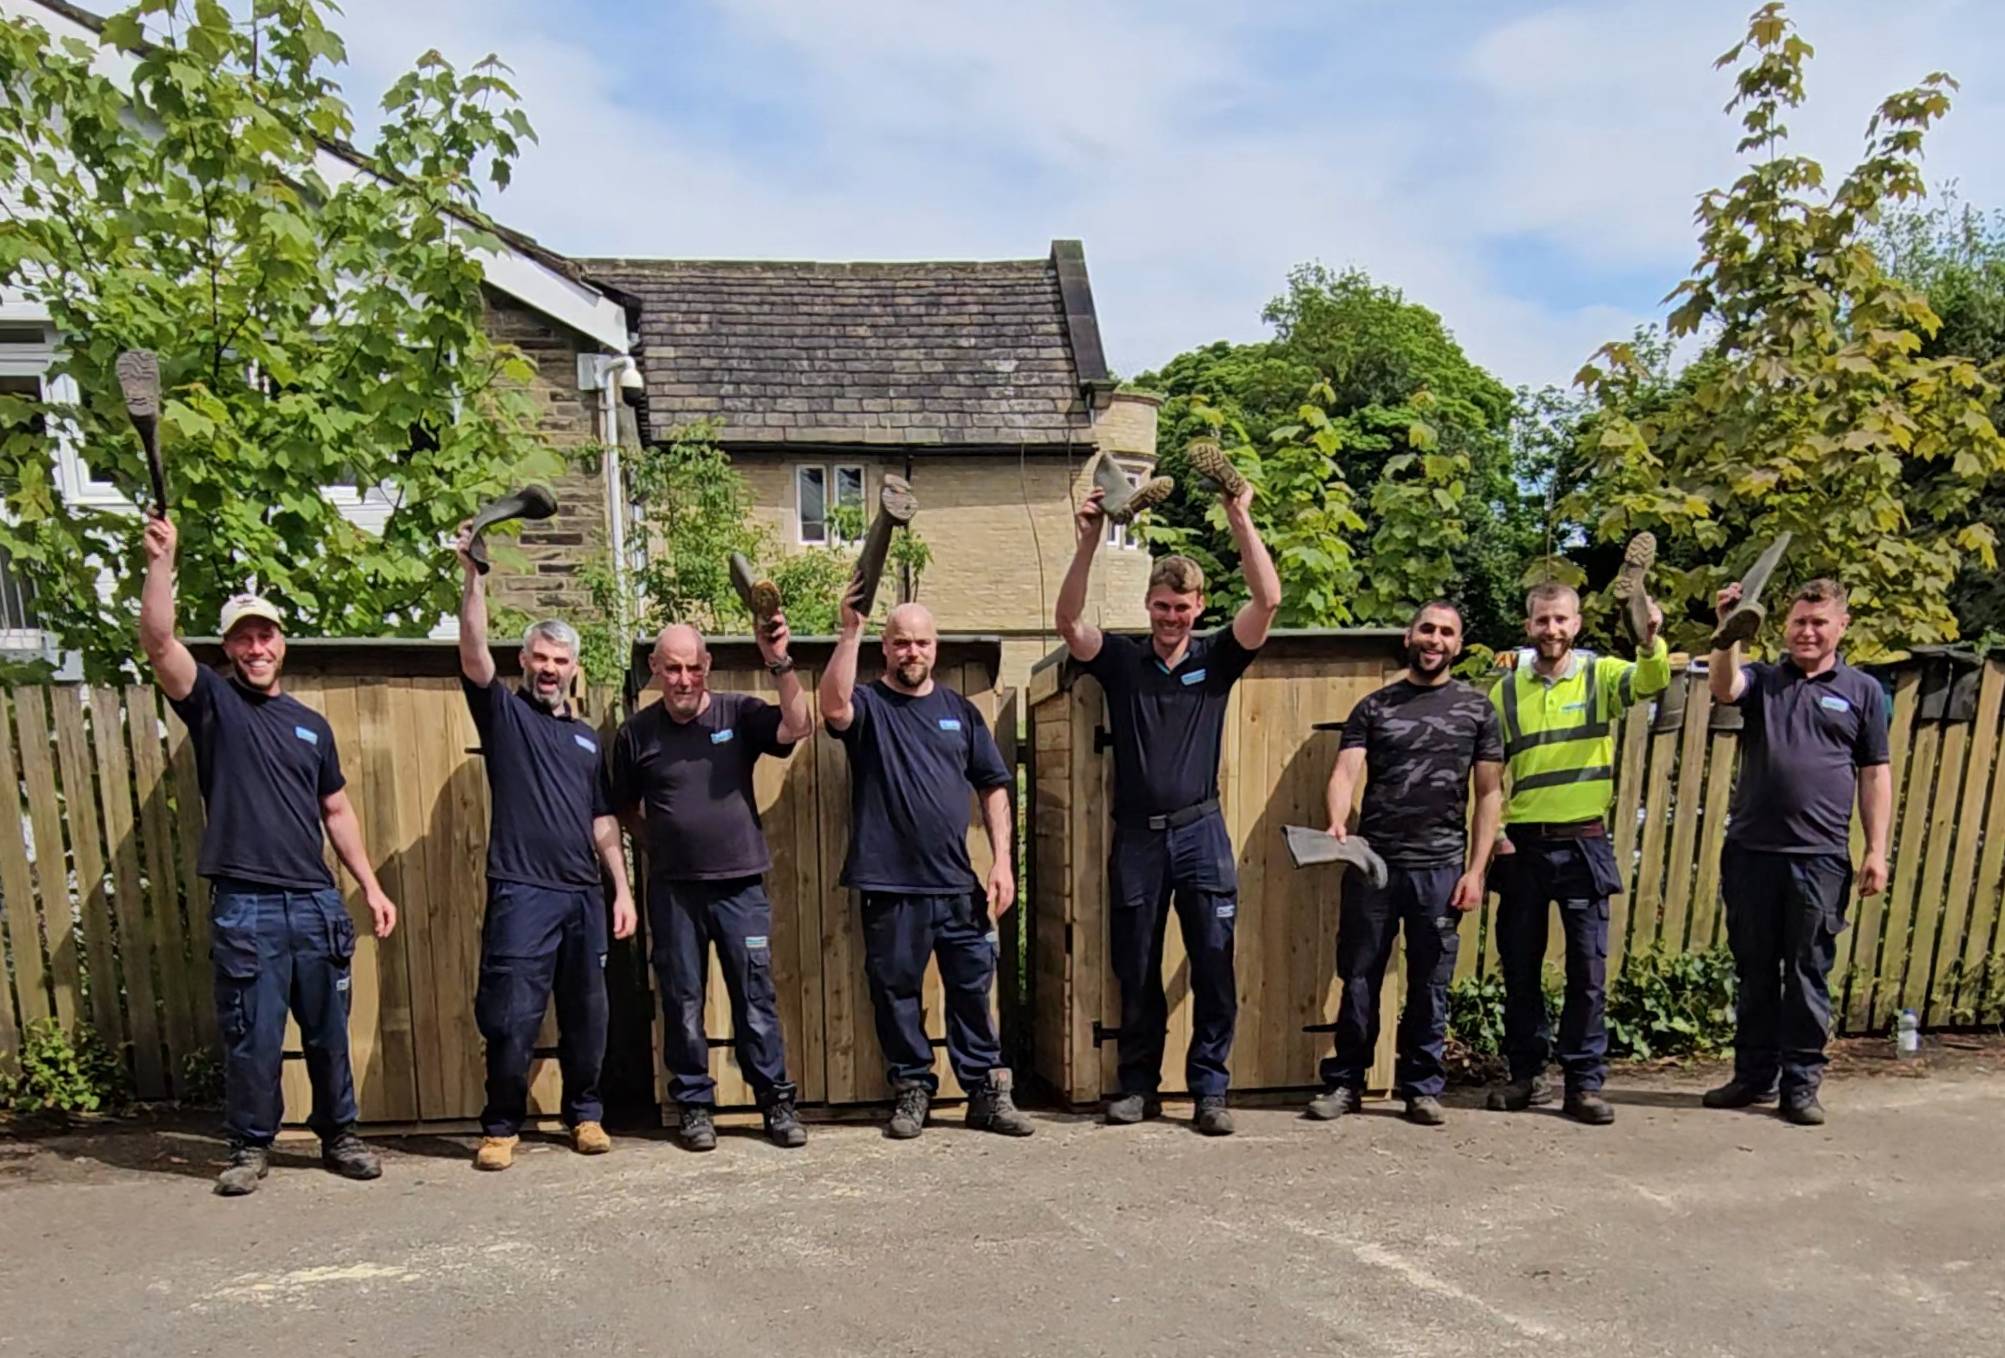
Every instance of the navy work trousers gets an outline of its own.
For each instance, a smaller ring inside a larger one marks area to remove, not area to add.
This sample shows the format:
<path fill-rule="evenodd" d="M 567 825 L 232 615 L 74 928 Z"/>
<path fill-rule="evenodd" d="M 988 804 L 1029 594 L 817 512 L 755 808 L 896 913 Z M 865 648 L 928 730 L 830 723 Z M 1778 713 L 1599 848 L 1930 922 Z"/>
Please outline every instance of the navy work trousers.
<path fill-rule="evenodd" d="M 1402 1097 L 1439 1096 L 1446 1084 L 1445 1053 L 1448 991 L 1458 952 L 1461 915 L 1450 903 L 1462 870 L 1460 863 L 1423 867 L 1389 866 L 1387 886 L 1376 888 L 1360 873 L 1350 873 L 1344 881 L 1337 949 L 1337 974 L 1343 985 L 1337 1013 L 1333 1056 L 1323 1061 L 1320 1072 L 1325 1087 L 1363 1090 L 1380 1030 L 1380 993 L 1396 934 L 1404 927 L 1408 978 L 1405 1006 L 1399 1027 L 1395 1093 Z"/>
<path fill-rule="evenodd" d="M 225 1132 L 233 1144 L 269 1147 L 279 1129 L 282 1113 L 281 1073 L 287 1014 L 298 1019 L 313 1096 L 309 1125 L 325 1142 L 355 1124 L 358 1113 L 349 1055 L 348 1025 L 355 930 L 337 890 L 299 890 L 232 878 L 212 881 L 211 951 L 219 1029 L 224 1047 Z"/>
<path fill-rule="evenodd" d="M 1549 906 L 1556 902 L 1565 936 L 1565 990 L 1556 1049 L 1568 1092 L 1597 1092 L 1605 1081 L 1607 1062 L 1605 996 L 1610 897 L 1622 888 L 1607 837 L 1551 838 L 1512 834 L 1513 853 L 1497 855 L 1491 873 L 1500 898 L 1497 920 L 1499 951 L 1506 983 L 1505 1046 L 1512 1080 L 1522 1081 L 1542 1074 L 1555 1049 L 1543 991 L 1543 969 L 1549 928 Z"/>
<path fill-rule="evenodd" d="M 1765 1091 L 1779 1084 L 1784 1095 L 1815 1094 L 1821 1080 L 1832 1016 L 1828 977 L 1835 960 L 1836 939 L 1843 926 L 1853 876 L 1849 860 L 1841 855 L 1776 853 L 1742 848 L 1729 843 L 1722 853 L 1721 878 L 1729 942 L 1737 971 L 1736 1079 Z"/>
<path fill-rule="evenodd" d="M 475 1011 L 477 1026 L 486 1042 L 486 1105 L 480 1118 L 485 1136 L 514 1136 L 527 1113 L 528 1069 L 554 984 L 558 1024 L 563 1120 L 570 1126 L 603 1119 L 599 1080 L 607 1037 L 608 1009 L 604 980 L 607 934 L 606 910 L 602 888 L 557 887 L 510 881 L 490 881 Z"/>
<path fill-rule="evenodd" d="M 653 960 L 662 994 L 669 1096 L 680 1106 L 711 1105 L 715 1100 L 715 1083 L 709 1072 L 709 1044 L 704 1019 L 710 947 L 715 946 L 729 998 L 738 1066 L 763 1107 L 777 1097 L 792 1099 L 796 1089 L 787 1079 L 784 1043 L 771 960 L 772 907 L 760 877 L 755 876 L 723 880 L 676 881 L 658 877 L 650 882 L 648 898 Z"/>
<path fill-rule="evenodd" d="M 1118 1087 L 1123 1094 L 1154 1095 L 1160 1083 L 1169 1013 L 1161 971 L 1168 919 L 1173 902 L 1188 959 L 1193 1010 L 1193 1032 L 1186 1058 L 1186 1082 L 1193 1096 L 1219 1096 L 1226 1093 L 1237 1009 L 1234 951 L 1237 898 L 1235 855 L 1221 814 L 1215 811 L 1186 825 L 1159 830 L 1121 823 L 1115 830 L 1110 877 L 1112 965 L 1121 991 L 1121 1021 L 1118 1042 Z"/>
<path fill-rule="evenodd" d="M 937 959 L 944 995 L 946 1045 L 951 1069 L 964 1090 L 973 1091 L 985 1085 L 989 1072 L 1002 1066 L 1002 1055 L 990 1004 L 999 948 L 982 893 L 903 895 L 865 891 L 862 906 L 866 972 L 888 1080 L 895 1089 L 917 1084 L 937 1092 L 931 1044 L 925 1029 L 922 995 L 927 961 Z"/>

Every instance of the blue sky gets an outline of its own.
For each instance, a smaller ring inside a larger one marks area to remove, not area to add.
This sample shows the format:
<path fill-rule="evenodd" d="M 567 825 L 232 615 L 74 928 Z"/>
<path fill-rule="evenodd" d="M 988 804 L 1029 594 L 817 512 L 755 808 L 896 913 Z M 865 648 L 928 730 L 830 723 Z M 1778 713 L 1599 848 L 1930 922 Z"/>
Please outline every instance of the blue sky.
<path fill-rule="evenodd" d="M 1691 263 L 1693 198 L 1736 173 L 1729 76 L 1709 64 L 1738 38 L 1754 0 L 1614 0 L 1600 4 L 1468 3 L 1091 3 L 1087 0 L 725 0 L 651 4 L 533 0 L 347 0 L 348 92 L 360 115 L 420 51 L 436 46 L 463 66 L 493 50 L 510 63 L 542 142 L 524 155 L 513 188 L 488 203 L 497 217 L 566 253 L 848 259 L 1029 257 L 1058 235 L 1083 238 L 1112 363 L 1131 375 L 1201 342 L 1262 336 L 1261 309 L 1296 262 L 1359 266 L 1440 312 L 1476 359 L 1511 383 L 1565 382 L 1601 341 L 1628 335 Z M 1792 122 L 1797 144 L 1837 174 L 1853 162 L 1879 99 L 1939 68 L 1963 81 L 1955 112 L 1930 141 L 1928 174 L 1979 206 L 2005 205 L 2005 8 L 1980 0 L 1800 0 L 1791 11 L 1815 48 L 1808 105 Z"/>

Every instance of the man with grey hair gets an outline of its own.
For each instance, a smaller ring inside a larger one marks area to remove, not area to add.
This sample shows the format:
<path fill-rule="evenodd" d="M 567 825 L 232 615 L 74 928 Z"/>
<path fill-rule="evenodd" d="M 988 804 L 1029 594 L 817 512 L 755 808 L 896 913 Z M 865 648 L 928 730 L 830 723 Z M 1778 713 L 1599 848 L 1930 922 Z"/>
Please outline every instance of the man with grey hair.
<path fill-rule="evenodd" d="M 623 939 L 635 931 L 636 917 L 603 758 L 595 730 L 572 713 L 569 695 L 578 670 L 579 637 L 573 627 L 553 619 L 529 627 L 519 656 L 524 680 L 517 690 L 500 685 L 488 640 L 484 579 L 469 551 L 471 535 L 463 524 L 456 547 L 465 575 L 459 614 L 459 650 L 464 695 L 480 735 L 491 797 L 486 909 L 475 1016 L 486 1045 L 486 1101 L 476 1165 L 489 1171 L 509 1168 L 527 1109 L 527 1069 L 554 985 L 558 1018 L 563 1117 L 577 1152 L 596 1155 L 610 1150 L 598 1089 L 609 1016 L 602 970 L 608 948 L 603 876 L 613 881 L 612 934 Z"/>
<path fill-rule="evenodd" d="M 712 1112 L 716 1093 L 704 1016 L 710 949 L 715 946 L 730 1003 L 738 1063 L 760 1106 L 769 1139 L 781 1147 L 799 1148 L 807 1138 L 795 1109 L 796 1085 L 789 1080 L 772 963 L 772 906 L 763 883 L 772 861 L 758 814 L 753 777 L 761 757 L 785 757 L 812 729 L 807 700 L 788 651 L 790 635 L 783 613 L 776 612 L 756 633 L 756 643 L 776 689 L 777 705 L 753 694 L 712 692 L 707 685 L 712 656 L 697 628 L 679 624 L 662 630 L 649 660 L 662 700 L 635 713 L 618 731 L 613 752 L 613 805 L 624 814 L 637 806 L 644 810 L 649 861 L 647 894 L 653 961 L 661 986 L 669 1096 L 680 1109 L 679 1139 L 689 1151 L 710 1151 L 717 1143 Z"/>

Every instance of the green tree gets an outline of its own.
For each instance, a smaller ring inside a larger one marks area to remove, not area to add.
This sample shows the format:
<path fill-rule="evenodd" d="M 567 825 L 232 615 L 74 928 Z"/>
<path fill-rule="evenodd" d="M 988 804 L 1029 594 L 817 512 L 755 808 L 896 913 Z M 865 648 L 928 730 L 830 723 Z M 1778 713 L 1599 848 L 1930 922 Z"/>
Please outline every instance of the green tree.
<path fill-rule="evenodd" d="M 1670 336 L 1709 336 L 1707 352 L 1653 409 L 1659 381 L 1629 343 L 1606 345 L 1579 376 L 1597 404 L 1590 443 L 1597 475 L 1573 508 L 1603 542 L 1646 528 L 1706 556 L 1706 564 L 1659 574 L 1674 643 L 1702 644 L 1709 597 L 1779 530 L 1795 533 L 1791 573 L 1837 575 L 1853 590 L 1853 656 L 1866 660 L 1958 634 L 1948 590 L 1968 558 L 1992 567 L 1995 536 L 1978 514 L 1978 495 L 2005 464 L 2005 446 L 1991 420 L 1998 370 L 1961 355 L 1924 352 L 1941 323 L 1921 291 L 1890 276 L 1872 247 L 1871 230 L 1886 210 L 1923 194 L 1919 161 L 1925 130 L 1948 112 L 1954 82 L 1940 73 L 1884 102 L 1868 126 L 1866 157 L 1831 191 L 1817 162 L 1783 153 L 1788 111 L 1801 105 L 1810 50 L 1777 3 L 1755 13 L 1746 36 L 1718 64 L 1739 64 L 1734 101 L 1745 134 L 1738 149 L 1755 159 L 1731 188 L 1705 194 L 1698 209 L 1700 256 L 1689 278 L 1671 293 Z"/>
<path fill-rule="evenodd" d="M 65 501 L 53 470 L 52 434 L 72 439 L 93 472 L 135 503 L 150 501 L 142 451 L 125 418 L 112 370 L 121 349 L 150 347 L 161 355 L 170 510 L 183 524 L 180 585 L 184 616 L 201 626 L 227 595 L 251 584 L 281 602 L 296 634 L 423 634 L 455 601 L 445 537 L 481 500 L 521 477 L 550 474 L 563 464 L 537 441 L 525 359 L 486 337 L 479 247 L 499 248 L 478 209 L 483 180 L 502 186 L 529 125 L 493 57 L 463 75 L 429 52 L 383 96 L 383 129 L 371 160 L 330 174 L 323 153 L 352 129 L 332 73 L 345 56 L 322 0 L 260 0 L 240 23 L 216 0 L 146 0 L 105 22 L 101 43 L 55 42 L 27 18 L 0 24 L 0 283 L 47 308 L 61 341 L 52 377 L 73 379 L 75 400 L 7 398 L 0 405 L 0 545 L 35 591 L 42 620 L 102 678 L 132 656 L 137 523 L 130 513 Z M 380 535 L 360 531 L 320 490 L 335 483 L 382 489 L 393 505 Z M 97 588 L 103 572 L 115 579 L 109 600 Z"/>

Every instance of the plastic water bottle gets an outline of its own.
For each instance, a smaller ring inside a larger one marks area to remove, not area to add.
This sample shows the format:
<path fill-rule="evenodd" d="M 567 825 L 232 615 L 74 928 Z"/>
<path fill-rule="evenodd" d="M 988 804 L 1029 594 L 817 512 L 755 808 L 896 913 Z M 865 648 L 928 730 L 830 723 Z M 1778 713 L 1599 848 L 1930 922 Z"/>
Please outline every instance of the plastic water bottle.
<path fill-rule="evenodd" d="M 1912 1009 L 1901 1011 L 1896 1023 L 1896 1044 L 1897 1056 L 1903 1059 L 1915 1056 L 1919 1053 L 1919 1019 Z"/>

